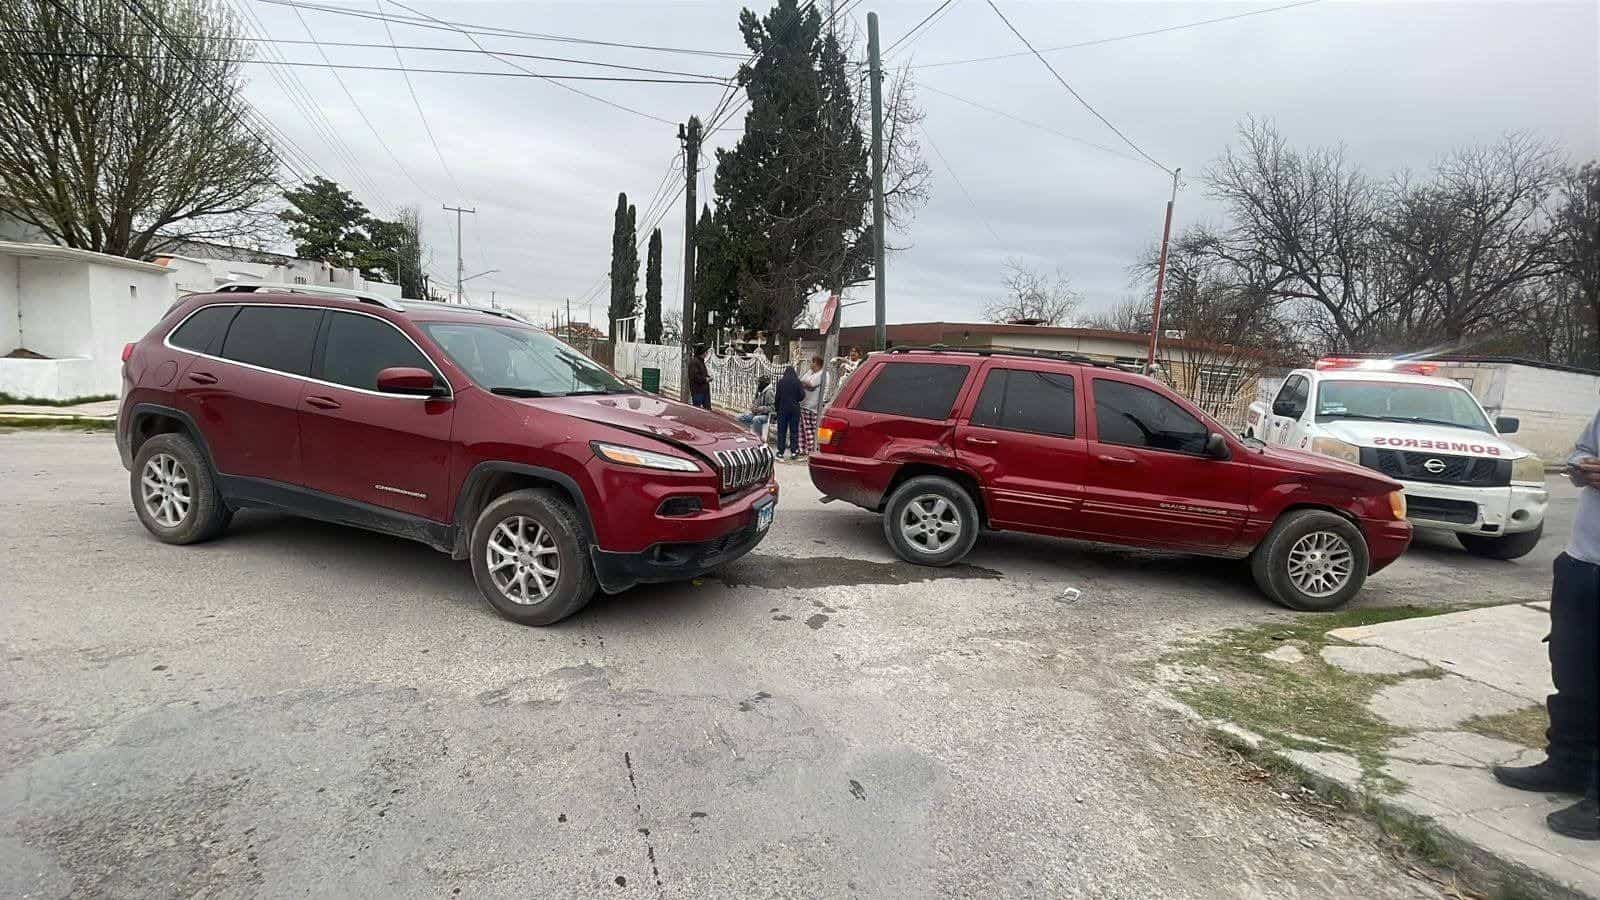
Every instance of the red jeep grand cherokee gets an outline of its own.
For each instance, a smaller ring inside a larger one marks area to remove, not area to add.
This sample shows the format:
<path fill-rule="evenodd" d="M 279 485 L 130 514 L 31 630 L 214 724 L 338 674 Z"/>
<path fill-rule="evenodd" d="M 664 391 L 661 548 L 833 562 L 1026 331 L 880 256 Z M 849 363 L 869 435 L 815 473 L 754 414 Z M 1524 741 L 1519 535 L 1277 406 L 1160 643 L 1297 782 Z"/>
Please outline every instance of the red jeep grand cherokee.
<path fill-rule="evenodd" d="M 1389 565 L 1407 548 L 1411 535 L 1400 485 L 1376 472 L 1320 456 L 1246 442 L 1233 436 L 1185 400 L 1149 378 L 1061 354 L 933 349 L 876 353 L 852 376 L 819 424 L 819 453 L 810 457 L 810 476 L 821 493 L 882 513 L 884 533 L 898 555 L 911 562 L 946 566 L 966 556 L 983 527 L 1252 560 L 1254 579 L 1271 598 L 1294 609 L 1323 610 L 1340 606 L 1358 591 L 1367 575 Z"/>
<path fill-rule="evenodd" d="M 551 624 L 582 608 L 598 589 L 614 594 L 639 583 L 692 577 L 747 553 L 766 536 L 777 500 L 771 452 L 728 418 L 636 391 L 575 350 L 505 312 L 383 298 L 317 287 L 240 285 L 182 299 L 143 340 L 126 348 L 117 439 L 138 517 L 160 541 L 183 544 L 215 537 L 240 507 L 269 508 L 409 538 L 471 562 L 477 585 L 496 610 L 514 622 Z"/>

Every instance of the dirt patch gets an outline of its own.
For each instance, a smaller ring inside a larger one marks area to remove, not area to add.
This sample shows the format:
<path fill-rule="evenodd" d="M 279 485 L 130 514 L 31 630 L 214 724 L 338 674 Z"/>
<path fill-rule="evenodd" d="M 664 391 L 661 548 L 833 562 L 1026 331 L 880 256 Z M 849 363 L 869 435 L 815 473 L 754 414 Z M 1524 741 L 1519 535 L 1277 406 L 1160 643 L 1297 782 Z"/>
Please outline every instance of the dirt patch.
<path fill-rule="evenodd" d="M 919 566 L 904 562 L 877 562 L 841 557 L 778 557 L 752 553 L 710 575 L 728 587 L 791 588 L 799 589 L 840 586 L 912 584 L 940 579 L 999 579 L 1003 577 L 999 571 L 975 565 L 961 564 L 943 568 Z"/>
<path fill-rule="evenodd" d="M 1550 726 L 1547 711 L 1544 706 L 1534 705 L 1519 710 L 1498 715 L 1475 717 L 1461 724 L 1462 729 L 1505 740 L 1535 749 L 1544 749 L 1546 745 L 1546 729 Z"/>

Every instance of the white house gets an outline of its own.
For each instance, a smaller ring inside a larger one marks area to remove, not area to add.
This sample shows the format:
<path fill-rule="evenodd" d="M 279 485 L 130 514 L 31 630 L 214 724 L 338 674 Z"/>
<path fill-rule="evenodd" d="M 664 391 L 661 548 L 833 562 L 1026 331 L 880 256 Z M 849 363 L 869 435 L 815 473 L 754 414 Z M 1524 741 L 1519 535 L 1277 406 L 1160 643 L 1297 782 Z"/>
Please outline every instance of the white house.
<path fill-rule="evenodd" d="M 170 306 L 176 297 L 172 270 L 156 264 L 47 244 L 0 241 L 0 392 L 18 398 L 60 400 L 119 393 L 122 346 L 142 337 Z"/>
<path fill-rule="evenodd" d="M 1509 439 L 1536 453 L 1547 463 L 1563 463 L 1570 453 L 1578 435 L 1600 409 L 1600 373 L 1561 365 L 1507 358 L 1474 358 L 1436 359 L 1439 364 L 1437 375 L 1457 380 L 1469 388 L 1492 417 L 1503 416 L 1519 418 L 1519 431 Z"/>

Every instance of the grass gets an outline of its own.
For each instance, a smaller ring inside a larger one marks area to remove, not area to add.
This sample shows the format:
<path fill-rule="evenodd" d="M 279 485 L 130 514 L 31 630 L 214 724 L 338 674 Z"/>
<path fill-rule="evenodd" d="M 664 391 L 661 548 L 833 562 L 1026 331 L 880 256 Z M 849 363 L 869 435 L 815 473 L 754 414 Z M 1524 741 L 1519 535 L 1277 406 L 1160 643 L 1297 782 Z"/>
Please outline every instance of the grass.
<path fill-rule="evenodd" d="M 1496 715 L 1475 717 L 1464 722 L 1460 727 L 1486 736 L 1493 737 L 1536 749 L 1543 749 L 1546 745 L 1545 732 L 1549 723 L 1547 712 L 1544 706 L 1534 705 L 1519 710 Z"/>
<path fill-rule="evenodd" d="M 23 405 L 53 407 L 63 407 L 117 399 L 116 395 L 112 394 L 104 395 L 94 395 L 58 400 L 20 397 L 0 392 L 0 404 L 13 405 Z"/>
<path fill-rule="evenodd" d="M 1291 748 L 1313 751 L 1339 750 L 1358 758 L 1370 780 L 1381 780 L 1382 753 L 1404 730 L 1384 722 L 1369 711 L 1367 703 L 1379 689 L 1405 679 L 1443 675 L 1437 670 L 1395 675 L 1367 675 L 1348 672 L 1323 661 L 1319 651 L 1330 642 L 1328 631 L 1452 612 L 1461 607 L 1404 607 L 1370 608 L 1298 617 L 1292 621 L 1232 630 L 1179 647 L 1159 660 L 1169 667 L 1191 672 L 1199 670 L 1202 677 L 1172 686 L 1177 697 L 1208 717 L 1230 721 Z M 1304 651 L 1305 659 L 1292 664 L 1266 658 L 1262 654 L 1292 643 Z"/>

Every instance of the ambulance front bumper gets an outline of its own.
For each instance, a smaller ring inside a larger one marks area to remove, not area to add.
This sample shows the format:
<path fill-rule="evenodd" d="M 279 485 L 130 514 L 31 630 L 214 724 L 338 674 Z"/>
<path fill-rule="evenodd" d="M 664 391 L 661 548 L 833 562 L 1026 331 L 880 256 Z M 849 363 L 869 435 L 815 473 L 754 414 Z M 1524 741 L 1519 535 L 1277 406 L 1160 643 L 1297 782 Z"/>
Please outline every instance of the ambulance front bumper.
<path fill-rule="evenodd" d="M 1544 485 L 1520 484 L 1498 487 L 1467 487 L 1402 480 L 1408 508 L 1407 517 L 1416 527 L 1472 534 L 1494 535 L 1527 532 L 1539 527 L 1545 517 L 1549 495 Z"/>

